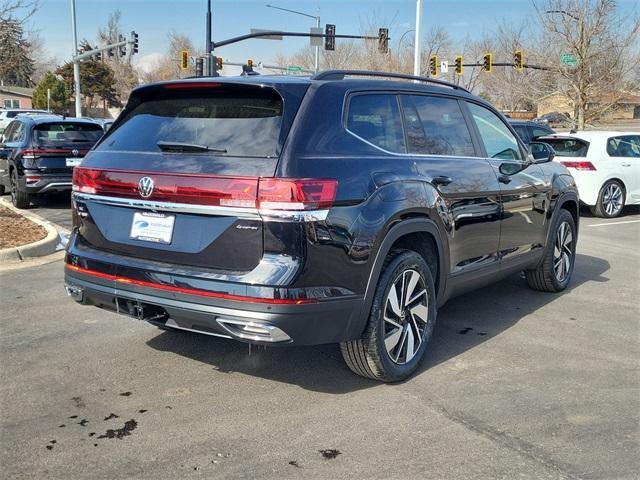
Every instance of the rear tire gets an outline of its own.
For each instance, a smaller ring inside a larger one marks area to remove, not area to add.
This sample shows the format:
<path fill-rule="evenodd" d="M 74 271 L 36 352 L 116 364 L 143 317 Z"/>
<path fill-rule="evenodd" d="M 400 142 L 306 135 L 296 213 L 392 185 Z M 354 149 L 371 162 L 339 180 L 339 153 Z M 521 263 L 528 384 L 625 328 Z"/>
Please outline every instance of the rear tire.
<path fill-rule="evenodd" d="M 626 193 L 623 185 L 618 180 L 610 180 L 604 184 L 599 193 L 596 206 L 591 208 L 592 213 L 597 217 L 606 218 L 613 218 L 618 216 L 624 208 L 625 204 Z"/>
<path fill-rule="evenodd" d="M 408 250 L 396 250 L 391 252 L 385 261 L 375 294 L 368 322 L 363 336 L 359 339 L 342 343 L 341 350 L 344 360 L 352 371 L 361 376 L 384 382 L 397 382 L 407 378 L 416 370 L 425 353 L 427 344 L 431 337 L 436 319 L 436 299 L 434 283 L 432 274 L 424 259 L 418 253 Z"/>
<path fill-rule="evenodd" d="M 572 215 L 566 210 L 561 209 L 554 223 L 550 243 L 547 247 L 542 262 L 534 269 L 526 270 L 525 274 L 529 287 L 535 290 L 547 292 L 559 292 L 565 290 L 569 283 L 574 268 L 577 237 L 575 223 Z"/>
<path fill-rule="evenodd" d="M 10 179 L 11 181 L 11 197 L 12 203 L 16 208 L 23 209 L 28 209 L 30 206 L 30 196 L 27 192 L 20 190 L 17 178 L 16 170 L 14 169 L 11 173 Z"/>

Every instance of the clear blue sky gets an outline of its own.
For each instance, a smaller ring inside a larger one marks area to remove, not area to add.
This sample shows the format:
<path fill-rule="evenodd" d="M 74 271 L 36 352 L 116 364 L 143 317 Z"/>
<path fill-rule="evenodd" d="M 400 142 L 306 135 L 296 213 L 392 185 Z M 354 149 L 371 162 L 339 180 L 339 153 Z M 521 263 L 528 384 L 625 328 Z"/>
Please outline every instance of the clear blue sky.
<path fill-rule="evenodd" d="M 213 18 L 213 39 L 218 40 L 247 33 L 250 28 L 279 29 L 305 31 L 315 23 L 313 19 L 265 8 L 267 3 L 316 15 L 319 11 L 323 27 L 326 22 L 336 24 L 337 33 L 360 33 L 361 26 L 373 19 L 382 26 L 393 24 L 391 47 L 394 48 L 401 34 L 414 26 L 416 0 L 212 0 Z M 95 40 L 97 29 L 106 24 L 109 14 L 117 9 L 121 11 L 124 31 L 136 30 L 140 37 L 140 57 L 165 51 L 167 32 L 171 30 L 187 35 L 200 47 L 204 48 L 206 0 L 76 0 L 79 39 Z M 486 32 L 490 33 L 496 24 L 503 20 L 520 23 L 533 13 L 530 0 L 424 0 L 423 24 L 425 31 L 433 25 L 445 26 L 454 39 L 479 36 Z M 72 48 L 70 13 L 70 0 L 42 0 L 42 7 L 33 18 L 30 26 L 42 36 L 48 53 L 63 62 L 69 58 Z M 252 40 L 224 48 L 219 52 L 224 59 L 243 61 L 250 57 L 257 61 L 270 62 L 278 52 L 291 53 L 308 43 L 308 39 L 296 38 L 280 41 Z M 637 11 L 637 0 L 619 0 L 620 7 L 626 12 Z"/>

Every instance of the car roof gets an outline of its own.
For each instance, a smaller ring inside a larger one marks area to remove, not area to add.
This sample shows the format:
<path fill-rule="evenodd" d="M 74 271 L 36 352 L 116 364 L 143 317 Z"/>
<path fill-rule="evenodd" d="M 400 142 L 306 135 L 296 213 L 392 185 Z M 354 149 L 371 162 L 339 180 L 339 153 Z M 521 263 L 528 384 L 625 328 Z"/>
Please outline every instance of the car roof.
<path fill-rule="evenodd" d="M 13 119 L 26 120 L 32 123 L 37 125 L 39 124 L 55 122 L 58 123 L 84 123 L 89 124 L 100 125 L 96 121 L 92 119 L 71 117 L 65 117 L 60 115 L 52 114 L 40 115 L 20 114 Z"/>
<path fill-rule="evenodd" d="M 290 85 L 322 85 L 329 84 L 336 85 L 345 91 L 354 89 L 371 90 L 390 89 L 426 93 L 436 93 L 452 95 L 468 98 L 487 104 L 487 102 L 463 89 L 452 86 L 434 84 L 423 82 L 417 82 L 371 77 L 350 77 L 339 80 L 335 79 L 315 79 L 309 76 L 293 75 L 247 75 L 245 76 L 211 77 L 199 77 L 159 82 L 143 85 L 133 90 L 136 92 L 161 87 L 168 84 L 200 84 L 210 82 L 214 84 L 246 84 L 258 86 L 270 86 L 276 89 L 285 89 Z"/>
<path fill-rule="evenodd" d="M 536 122 L 532 120 L 527 120 L 517 119 L 507 118 L 508 122 L 513 125 L 521 125 L 534 126 L 543 128 L 547 129 L 551 129 L 549 126 L 539 122 Z"/>

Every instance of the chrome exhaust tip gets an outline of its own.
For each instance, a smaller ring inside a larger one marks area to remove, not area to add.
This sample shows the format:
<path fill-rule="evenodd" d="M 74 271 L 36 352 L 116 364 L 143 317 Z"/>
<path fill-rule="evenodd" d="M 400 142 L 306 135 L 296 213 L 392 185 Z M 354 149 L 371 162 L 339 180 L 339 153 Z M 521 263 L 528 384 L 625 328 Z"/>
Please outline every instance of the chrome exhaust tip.
<path fill-rule="evenodd" d="M 286 333 L 279 328 L 269 324 L 246 320 L 223 318 L 217 318 L 216 321 L 227 331 L 232 335 L 241 339 L 260 342 L 277 343 L 290 341 L 291 339 Z"/>
<path fill-rule="evenodd" d="M 76 286 L 68 284 L 65 284 L 65 288 L 67 295 L 77 302 L 81 302 L 83 301 L 84 293 L 84 289 L 81 287 Z"/>

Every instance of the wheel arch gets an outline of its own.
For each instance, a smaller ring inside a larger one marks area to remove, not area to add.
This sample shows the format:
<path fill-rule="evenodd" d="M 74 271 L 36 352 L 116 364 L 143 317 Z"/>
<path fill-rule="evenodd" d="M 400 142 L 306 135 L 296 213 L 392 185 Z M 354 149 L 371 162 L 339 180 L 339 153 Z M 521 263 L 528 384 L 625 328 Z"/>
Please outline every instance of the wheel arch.
<path fill-rule="evenodd" d="M 448 247 L 447 241 L 441 237 L 440 231 L 436 223 L 426 216 L 413 216 L 399 221 L 388 230 L 376 252 L 370 273 L 361 309 L 357 317 L 353 332 L 356 338 L 360 336 L 365 328 L 372 305 L 376 289 L 385 259 L 394 248 L 404 248 L 416 251 L 423 257 L 433 273 L 438 302 L 445 297 L 446 282 L 449 262 Z"/>

